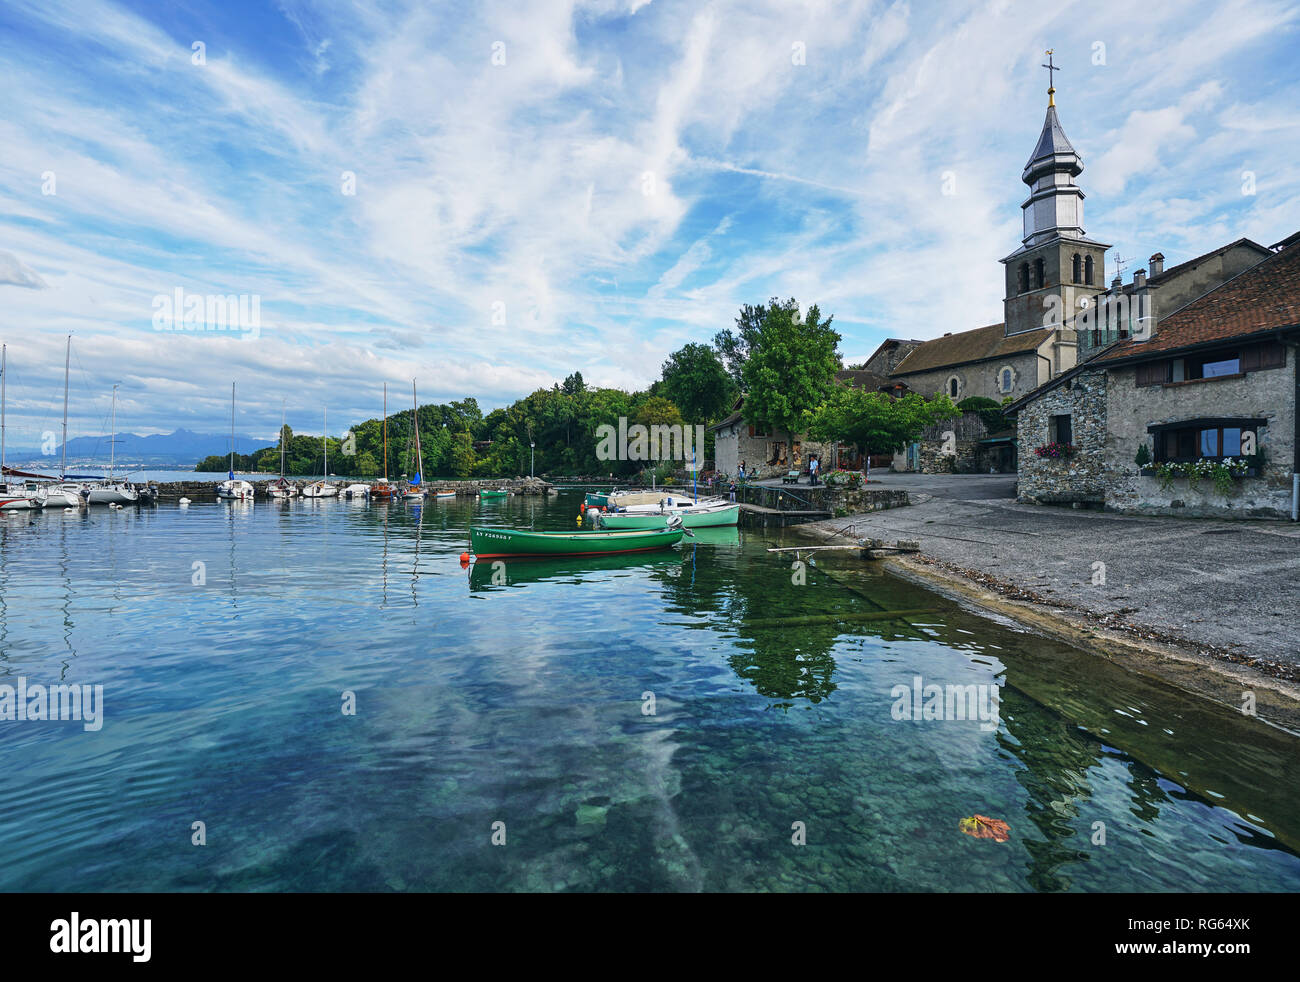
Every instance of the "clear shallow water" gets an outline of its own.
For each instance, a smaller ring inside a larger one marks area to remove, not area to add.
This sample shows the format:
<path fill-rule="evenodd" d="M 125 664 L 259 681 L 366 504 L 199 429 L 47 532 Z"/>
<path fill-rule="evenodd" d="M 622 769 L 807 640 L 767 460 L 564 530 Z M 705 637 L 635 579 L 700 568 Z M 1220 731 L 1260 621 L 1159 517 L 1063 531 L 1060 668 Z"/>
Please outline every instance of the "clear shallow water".
<path fill-rule="evenodd" d="M 469 521 L 573 528 L 579 494 L 558 498 L 379 506 L 337 500 L 209 504 L 7 517 L 0 526 L 0 682 L 104 684 L 105 726 L 90 734 L 75 722 L 0 721 L 0 890 L 1300 890 L 1300 742 L 1257 721 L 1190 699 L 1103 661 L 978 618 L 928 592 L 855 563 L 822 561 L 799 587 L 762 533 L 721 529 L 664 555 L 506 564 L 495 583 L 491 566 L 459 567 Z M 1001 725 L 988 732 L 975 720 L 895 721 L 892 687 L 924 682 L 999 685 Z M 1010 842 L 979 841 L 957 831 L 958 819 L 977 813 L 1008 822 Z M 356 692 L 357 716 L 341 714 L 343 690 Z M 191 845 L 192 822 L 206 823 L 207 846 Z M 890 620 L 865 619 L 884 610 L 926 611 Z M 805 823 L 808 845 L 791 844 L 793 822 Z M 493 822 L 505 822 L 506 846 L 491 845 Z M 1105 823 L 1106 845 L 1094 844 L 1095 822 Z"/>

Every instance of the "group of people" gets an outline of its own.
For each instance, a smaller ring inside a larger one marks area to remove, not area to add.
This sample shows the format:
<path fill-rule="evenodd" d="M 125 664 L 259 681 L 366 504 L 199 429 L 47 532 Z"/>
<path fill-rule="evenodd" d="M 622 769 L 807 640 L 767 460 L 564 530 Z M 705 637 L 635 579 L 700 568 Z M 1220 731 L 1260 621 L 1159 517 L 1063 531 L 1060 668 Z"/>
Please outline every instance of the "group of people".
<path fill-rule="evenodd" d="M 813 486 L 819 483 L 820 461 L 816 455 L 811 455 L 809 459 L 809 468 L 810 482 Z M 746 461 L 741 460 L 738 466 L 738 472 L 736 480 L 742 483 L 748 478 L 755 477 L 755 473 L 747 471 Z M 734 480 L 731 487 L 733 501 L 736 483 Z"/>

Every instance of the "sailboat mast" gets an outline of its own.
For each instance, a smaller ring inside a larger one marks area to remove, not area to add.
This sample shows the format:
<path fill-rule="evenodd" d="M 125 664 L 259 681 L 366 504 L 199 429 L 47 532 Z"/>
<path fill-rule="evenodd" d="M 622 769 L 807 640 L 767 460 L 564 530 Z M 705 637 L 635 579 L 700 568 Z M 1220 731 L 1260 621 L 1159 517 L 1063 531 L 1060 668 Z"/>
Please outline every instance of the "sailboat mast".
<path fill-rule="evenodd" d="M 418 423 L 418 403 L 416 395 L 416 380 L 413 379 L 412 387 L 413 389 L 413 425 L 415 434 L 416 460 L 416 475 L 421 481 L 423 468 Z"/>
<path fill-rule="evenodd" d="M 387 433 L 386 426 L 386 381 L 384 384 L 383 409 L 383 444 L 384 466 L 384 481 L 386 485 L 388 481 Z"/>
<path fill-rule="evenodd" d="M 283 399 L 282 401 L 282 425 L 280 433 L 281 455 L 281 463 L 280 478 L 283 480 L 285 473 L 285 407 Z"/>
<path fill-rule="evenodd" d="M 112 482 L 114 477 L 115 461 L 115 412 L 116 392 L 118 385 L 114 384 L 112 392 L 111 426 L 110 443 L 110 468 L 109 481 Z"/>
<path fill-rule="evenodd" d="M 230 462 L 228 479 L 233 480 L 233 461 L 235 449 L 235 382 L 232 381 L 232 400 L 231 423 L 231 441 Z"/>
<path fill-rule="evenodd" d="M 67 347 L 65 355 L 65 386 L 62 429 L 62 451 L 60 473 L 60 480 L 66 479 L 66 460 L 67 426 L 70 360 L 70 351 L 71 333 L 67 339 Z"/>
<path fill-rule="evenodd" d="M 5 402 L 7 345 L 0 345 L 0 484 L 4 484 L 5 434 Z"/>
<path fill-rule="evenodd" d="M 324 410 L 324 428 L 325 432 L 323 436 L 324 458 L 324 477 L 327 482 L 329 476 L 328 467 L 328 438 L 327 433 L 328 429 L 327 414 L 327 409 Z"/>

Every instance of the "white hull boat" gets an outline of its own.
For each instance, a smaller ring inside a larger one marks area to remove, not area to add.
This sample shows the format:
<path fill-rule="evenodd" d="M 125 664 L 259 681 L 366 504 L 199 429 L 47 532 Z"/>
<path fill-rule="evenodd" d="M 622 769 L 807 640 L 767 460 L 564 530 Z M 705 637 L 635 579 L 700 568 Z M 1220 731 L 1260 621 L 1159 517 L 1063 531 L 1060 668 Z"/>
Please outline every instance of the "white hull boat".
<path fill-rule="evenodd" d="M 33 482 L 27 482 L 21 485 L 14 484 L 0 485 L 0 511 L 15 511 L 39 509 L 45 505 L 45 493 Z"/>
<path fill-rule="evenodd" d="M 87 499 L 88 504 L 124 505 L 137 503 L 139 499 L 138 492 L 125 483 L 110 483 L 89 488 Z"/>
<path fill-rule="evenodd" d="M 49 485 L 45 490 L 45 500 L 44 507 L 48 508 L 55 507 L 71 507 L 75 508 L 83 506 L 86 502 L 80 486 L 73 484 Z"/>
<path fill-rule="evenodd" d="M 341 496 L 350 500 L 363 500 L 369 498 L 370 486 L 365 484 L 351 484 L 342 489 Z"/>
<path fill-rule="evenodd" d="M 306 498 L 321 498 L 336 497 L 339 491 L 338 487 L 322 480 L 309 485 L 302 490 L 302 496 Z"/>
<path fill-rule="evenodd" d="M 254 500 L 255 492 L 252 483 L 242 480 L 228 480 L 217 485 L 216 495 L 219 499 L 234 500 Z"/>

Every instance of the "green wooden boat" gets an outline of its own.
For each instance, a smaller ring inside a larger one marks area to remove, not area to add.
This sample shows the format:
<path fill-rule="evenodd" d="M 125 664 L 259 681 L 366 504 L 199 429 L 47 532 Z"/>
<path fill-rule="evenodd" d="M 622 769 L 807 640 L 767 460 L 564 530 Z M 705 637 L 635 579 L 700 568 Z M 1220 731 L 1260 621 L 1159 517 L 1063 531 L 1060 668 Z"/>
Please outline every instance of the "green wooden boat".
<path fill-rule="evenodd" d="M 585 494 L 584 508 L 598 507 L 596 508 L 608 506 L 609 493 L 593 493 L 589 492 Z"/>
<path fill-rule="evenodd" d="M 738 524 L 739 504 L 727 504 L 674 511 L 668 514 L 642 513 L 601 513 L 599 520 L 600 527 L 611 529 L 646 529 L 663 528 L 667 519 L 674 515 L 681 516 L 682 527 L 692 529 L 725 526 L 734 526 Z"/>
<path fill-rule="evenodd" d="M 649 551 L 668 548 L 678 543 L 685 533 L 681 528 L 667 529 L 662 527 L 652 530 L 534 531 L 502 528 L 470 527 L 470 552 L 478 559 L 538 557 L 551 557 L 564 555 L 589 556 Z"/>
<path fill-rule="evenodd" d="M 508 496 L 509 492 L 506 490 L 490 490 L 480 489 L 480 498 L 504 498 Z"/>

